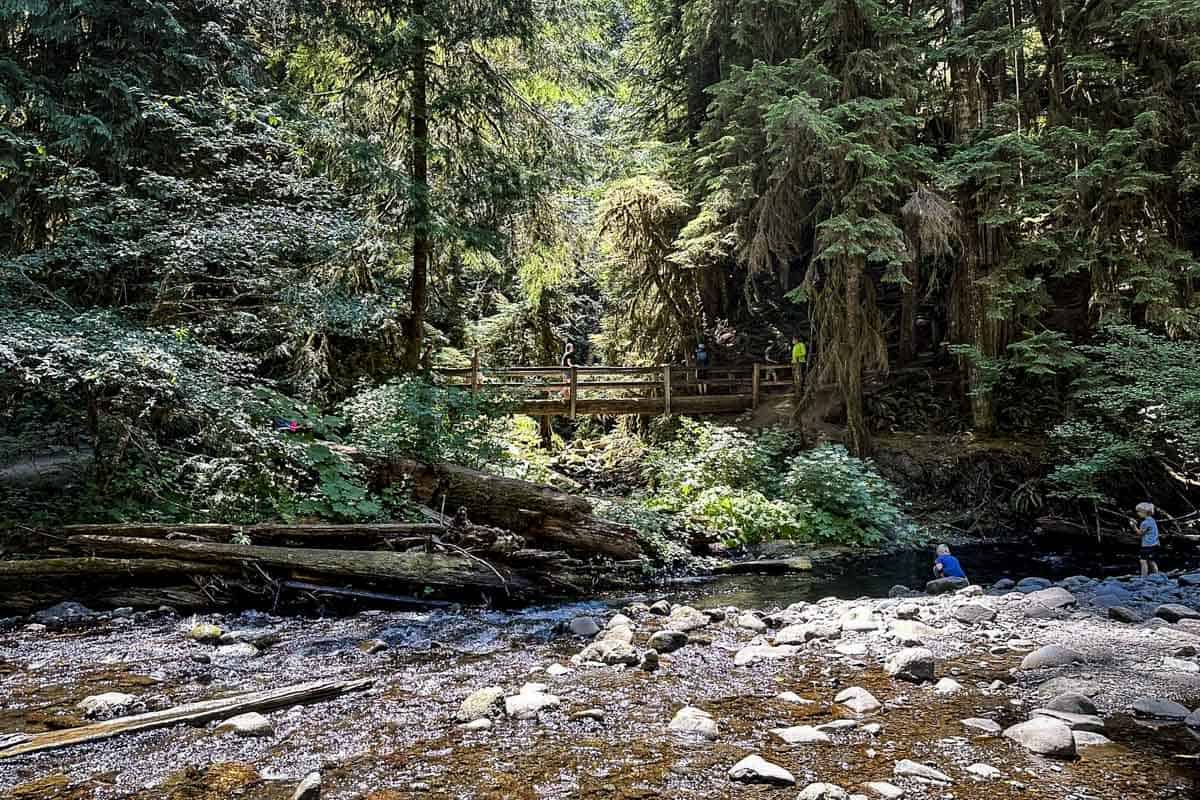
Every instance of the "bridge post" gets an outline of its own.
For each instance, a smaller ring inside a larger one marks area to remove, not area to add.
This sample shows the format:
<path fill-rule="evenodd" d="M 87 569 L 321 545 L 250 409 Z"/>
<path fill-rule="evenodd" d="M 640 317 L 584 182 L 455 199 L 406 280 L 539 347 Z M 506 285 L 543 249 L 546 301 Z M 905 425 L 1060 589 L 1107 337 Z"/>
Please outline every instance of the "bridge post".
<path fill-rule="evenodd" d="M 573 421 L 576 417 L 577 378 L 577 367 L 573 364 L 570 368 L 569 409 L 569 418 Z"/>
<path fill-rule="evenodd" d="M 664 414 L 670 416 L 672 412 L 671 407 L 672 388 L 671 371 L 671 364 L 666 364 L 663 368 L 664 394 Z"/>
<path fill-rule="evenodd" d="M 760 384 L 761 380 L 760 367 L 760 363 L 756 362 L 753 364 L 752 385 L 752 409 L 758 409 L 760 398 Z"/>
<path fill-rule="evenodd" d="M 472 355 L 471 368 L 472 372 L 471 377 L 471 390 L 474 394 L 479 392 L 481 380 L 480 369 L 480 352 L 478 348 L 474 348 Z"/>

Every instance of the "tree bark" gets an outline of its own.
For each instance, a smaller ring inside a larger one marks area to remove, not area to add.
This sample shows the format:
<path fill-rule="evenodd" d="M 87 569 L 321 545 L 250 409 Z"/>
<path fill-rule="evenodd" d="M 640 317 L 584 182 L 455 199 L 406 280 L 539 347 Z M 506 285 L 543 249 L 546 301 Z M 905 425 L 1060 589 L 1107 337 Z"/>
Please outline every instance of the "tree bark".
<path fill-rule="evenodd" d="M 871 447 L 869 428 L 865 419 L 862 374 L 863 369 L 861 285 L 863 265 L 856 260 L 846 266 L 845 302 L 846 308 L 844 352 L 841 357 L 840 370 L 842 374 L 840 381 L 846 404 L 846 418 L 849 449 L 855 456 L 864 457 L 869 456 Z"/>
<path fill-rule="evenodd" d="M 421 358 L 426 308 L 429 264 L 432 246 L 430 235 L 430 191 L 428 183 L 429 129 L 428 106 L 428 62 L 430 45 L 426 37 L 425 0 L 412 0 L 412 23 L 418 31 L 413 43 L 410 127 L 412 142 L 412 204 L 413 238 L 410 310 L 403 366 L 410 371 L 417 371 Z"/>

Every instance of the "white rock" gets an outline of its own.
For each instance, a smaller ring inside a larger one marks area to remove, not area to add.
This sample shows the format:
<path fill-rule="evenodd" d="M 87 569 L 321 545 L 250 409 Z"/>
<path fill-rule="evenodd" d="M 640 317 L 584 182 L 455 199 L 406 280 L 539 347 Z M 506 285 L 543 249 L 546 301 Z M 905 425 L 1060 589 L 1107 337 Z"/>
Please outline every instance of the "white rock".
<path fill-rule="evenodd" d="M 788 786 L 796 784 L 794 776 L 784 768 L 766 761 L 758 755 L 752 755 L 744 758 L 731 767 L 727 776 L 732 780 L 745 783 L 752 783 Z"/>
<path fill-rule="evenodd" d="M 505 712 L 508 717 L 516 719 L 532 719 L 537 717 L 542 710 L 560 706 L 560 699 L 556 696 L 536 691 L 523 691 L 516 695 L 505 697 Z"/>
<path fill-rule="evenodd" d="M 990 765 L 982 763 L 977 763 L 967 767 L 966 771 L 976 777 L 983 780 L 993 780 L 1000 777 L 1002 773 L 1000 770 Z"/>
<path fill-rule="evenodd" d="M 835 646 L 834 650 L 839 654 L 852 657 L 858 657 L 865 656 L 869 650 L 865 642 L 841 642 Z"/>
<path fill-rule="evenodd" d="M 831 738 L 824 732 L 810 726 L 801 725 L 771 729 L 772 733 L 788 744 L 827 744 L 832 742 Z"/>
<path fill-rule="evenodd" d="M 670 613 L 664 627 L 673 630 L 687 632 L 704 627 L 710 624 L 710 618 L 701 612 L 689 606 L 676 606 Z"/>
<path fill-rule="evenodd" d="M 1070 758 L 1076 754 L 1074 740 L 1070 728 L 1062 722 L 1048 717 L 1036 717 L 1028 721 L 1012 726 L 1004 731 L 1004 736 L 1017 742 L 1030 751 L 1041 755 Z"/>
<path fill-rule="evenodd" d="M 631 629 L 635 627 L 634 621 L 629 617 L 622 613 L 618 613 L 609 620 L 606 625 L 607 630 L 620 627 L 626 627 Z"/>
<path fill-rule="evenodd" d="M 321 793 L 321 776 L 320 772 L 311 772 L 300 783 L 292 795 L 290 800 L 318 800 Z"/>
<path fill-rule="evenodd" d="M 599 633 L 601 629 L 597 622 L 592 617 L 581 616 L 572 619 L 569 624 L 569 630 L 573 635 L 583 637 L 592 637 Z"/>
<path fill-rule="evenodd" d="M 797 800 L 845 800 L 848 796 L 847 792 L 838 785 L 826 783 L 811 783 L 798 795 Z"/>
<path fill-rule="evenodd" d="M 1073 731 L 1074 741 L 1077 749 L 1092 746 L 1101 746 L 1111 744 L 1111 740 L 1102 734 L 1090 731 L 1078 731 Z"/>
<path fill-rule="evenodd" d="M 934 688 L 935 693 L 945 695 L 952 695 L 963 691 L 964 687 L 954 679 L 947 677 L 938 681 Z"/>
<path fill-rule="evenodd" d="M 935 661 L 932 651 L 924 648 L 906 648 L 893 655 L 887 662 L 885 666 L 885 672 L 890 675 L 907 680 L 918 682 L 934 679 Z"/>
<path fill-rule="evenodd" d="M 690 706 L 685 706 L 677 713 L 668 725 L 669 730 L 679 733 L 697 734 L 707 739 L 716 739 L 719 734 L 719 727 L 710 714 L 698 708 Z"/>
<path fill-rule="evenodd" d="M 493 726 L 492 720 L 488 718 L 481 718 L 464 724 L 461 726 L 464 730 L 473 731 L 481 731 L 491 729 Z"/>
<path fill-rule="evenodd" d="M 894 773 L 897 777 L 906 778 L 913 778 L 924 782 L 948 784 L 953 782 L 949 776 L 933 767 L 910 760 L 905 759 L 895 762 Z"/>
<path fill-rule="evenodd" d="M 885 800 L 894 800 L 903 796 L 904 791 L 895 785 L 881 781 L 875 781 L 862 784 L 864 787 L 879 797 L 885 798 Z"/>
<path fill-rule="evenodd" d="M 850 687 L 840 692 L 835 698 L 834 702 L 844 705 L 858 714 L 870 713 L 881 708 L 882 704 L 868 691 L 860 687 Z"/>
<path fill-rule="evenodd" d="M 735 655 L 734 662 L 735 666 L 747 666 L 765 660 L 775 660 L 795 656 L 798 650 L 797 646 L 787 645 L 772 646 L 768 645 L 750 645 L 739 650 Z"/>
<path fill-rule="evenodd" d="M 767 626 L 761 619 L 753 614 L 747 612 L 742 614 L 737 618 L 736 623 L 737 627 L 756 632 L 760 632 L 766 630 Z"/>
<path fill-rule="evenodd" d="M 555 663 L 546 668 L 546 673 L 552 677 L 557 677 L 571 673 L 573 670 L 567 667 L 557 663 Z"/>
<path fill-rule="evenodd" d="M 809 700 L 791 691 L 786 691 L 778 694 L 775 699 L 783 702 L 800 705 L 813 705 L 816 701 Z"/>
<path fill-rule="evenodd" d="M 998 735 L 1002 732 L 1002 728 L 998 723 L 993 720 L 984 718 L 969 718 L 961 721 L 961 724 L 969 729 L 981 732 L 990 735 Z"/>
<path fill-rule="evenodd" d="M 108 692 L 86 697 L 77 704 L 76 708 L 82 711 L 85 716 L 92 718 L 108 718 L 120 715 L 129 710 L 138 703 L 136 696 L 119 692 Z"/>
<path fill-rule="evenodd" d="M 216 733 L 233 733 L 239 736 L 248 737 L 265 737 L 273 735 L 274 731 L 271 723 L 262 713 L 250 712 L 232 717 L 220 723 L 216 728 Z"/>

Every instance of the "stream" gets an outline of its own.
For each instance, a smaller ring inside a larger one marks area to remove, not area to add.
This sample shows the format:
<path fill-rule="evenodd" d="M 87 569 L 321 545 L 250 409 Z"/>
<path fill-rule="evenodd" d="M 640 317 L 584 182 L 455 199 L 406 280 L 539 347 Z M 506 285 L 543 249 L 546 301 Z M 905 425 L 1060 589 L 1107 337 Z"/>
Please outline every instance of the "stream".
<path fill-rule="evenodd" d="M 1001 612 L 993 624 L 971 627 L 953 621 L 954 598 L 917 598 L 923 619 L 939 634 L 927 645 L 938 657 L 938 676 L 953 676 L 965 690 L 945 697 L 886 675 L 880 664 L 899 647 L 879 630 L 808 642 L 792 657 L 733 667 L 734 652 L 767 636 L 734 625 L 735 614 L 690 632 L 688 646 L 663 656 L 658 671 L 572 664 L 588 640 L 563 633 L 562 625 L 581 615 L 604 621 L 629 604 L 666 598 L 702 609 L 781 609 L 795 603 L 814 620 L 864 609 L 887 621 L 902 601 L 884 599 L 895 584 L 922 586 L 933 556 L 925 552 L 866 559 L 811 576 L 737 576 L 678 584 L 657 592 L 519 610 L 368 611 L 329 618 L 278 617 L 254 611 L 202 616 L 260 649 L 217 647 L 187 638 L 197 620 L 166 613 L 104 620 L 78 629 L 55 632 L 26 627 L 0 633 L 0 732 L 34 733 L 87 723 L 75 705 L 86 696 L 114 690 L 135 696 L 138 711 L 324 678 L 374 678 L 370 690 L 270 713 L 271 735 L 250 739 L 182 725 L 0 761 L 0 796 L 17 800 L 202 800 L 233 797 L 287 800 L 306 773 L 321 771 L 322 797 L 368 800 L 411 798 L 792 798 L 811 781 L 828 781 L 875 798 L 862 782 L 893 781 L 911 798 L 1195 798 L 1198 739 L 1186 726 L 1134 721 L 1129 705 L 1141 694 L 1176 698 L 1192 709 L 1200 704 L 1200 676 L 1160 669 L 1164 659 L 1200 644 L 1200 630 L 1165 624 L 1115 625 L 1096 601 L 1105 585 L 1127 591 L 1135 610 L 1165 599 L 1200 603 L 1186 586 L 1108 581 L 1080 589 L 1078 611 L 1040 620 L 1021 612 L 1020 596 L 981 598 Z M 1025 720 L 1049 679 L 1092 685 L 1112 744 L 1082 749 L 1077 759 L 1060 761 L 1030 754 L 1006 739 L 971 736 L 959 720 L 986 716 L 1005 726 Z M 1054 580 L 1085 574 L 1098 578 L 1129 571 L 1126 555 L 1078 550 L 1039 555 L 1035 547 L 1012 545 L 956 548 L 956 554 L 977 583 L 1033 575 Z M 530 681 L 542 683 L 560 702 L 529 721 L 495 717 L 489 730 L 466 731 L 454 717 L 463 699 L 481 687 L 499 686 L 512 695 Z M 824 746 L 789 746 L 770 733 L 773 728 L 862 719 L 832 700 L 846 686 L 863 686 L 885 703 L 870 719 L 882 726 L 849 725 Z M 735 784 L 725 773 L 750 752 L 786 767 L 797 777 L 793 788 Z M 1022 672 L 1024 642 L 1068 644 L 1082 652 L 1085 662 L 1050 671 Z M 714 740 L 672 734 L 666 725 L 685 704 L 700 707 L 717 719 L 721 734 Z M 934 765 L 954 778 L 952 787 L 893 777 L 893 764 L 902 758 Z M 633 608 L 638 649 L 665 618 Z M 983 782 L 963 770 L 977 761 L 994 766 L 1003 777 Z M 776 694 L 792 691 L 812 702 L 781 702 Z M 555 663 L 571 670 L 551 677 L 544 670 Z"/>

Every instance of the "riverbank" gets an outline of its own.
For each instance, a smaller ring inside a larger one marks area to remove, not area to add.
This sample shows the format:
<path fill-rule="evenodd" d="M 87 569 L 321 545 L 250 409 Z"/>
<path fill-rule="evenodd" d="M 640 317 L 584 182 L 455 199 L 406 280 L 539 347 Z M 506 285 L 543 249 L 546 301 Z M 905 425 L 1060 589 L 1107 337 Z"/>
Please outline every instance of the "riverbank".
<path fill-rule="evenodd" d="M 1076 580 L 1039 594 L 1000 589 L 929 597 L 804 601 L 788 606 L 653 613 L 643 603 L 625 609 L 626 626 L 602 603 L 513 612 L 362 613 L 351 617 L 312 620 L 251 614 L 203 617 L 226 630 L 226 644 L 203 644 L 188 638 L 197 620 L 165 614 L 117 618 L 57 632 L 24 625 L 0 639 L 5 701 L 0 730 L 31 732 L 85 722 L 75 705 L 90 695 L 113 691 L 131 695 L 137 711 L 314 679 L 373 678 L 371 689 L 320 703 L 267 713 L 270 735 L 246 738 L 205 727 L 178 726 L 0 762 L 0 789 L 13 798 L 258 798 L 287 800 L 305 774 L 321 771 L 324 798 L 511 797 L 792 797 L 810 783 L 827 782 L 872 797 L 864 782 L 887 782 L 914 798 L 1029 798 L 1190 797 L 1197 788 L 1192 756 L 1200 745 L 1182 720 L 1138 720 L 1133 707 L 1142 697 L 1200 706 L 1200 622 L 1153 616 L 1167 602 L 1200 608 L 1200 578 Z M 974 717 L 1008 729 L 1068 690 L 1090 697 L 1099 720 L 1071 721 L 1112 741 L 1078 748 L 1074 757 L 1053 760 L 961 722 Z M 651 635 L 661 630 L 687 628 L 655 639 L 685 645 L 657 656 L 657 669 L 575 663 L 594 639 L 556 631 L 576 617 L 590 617 L 604 630 L 594 638 L 633 639 L 626 647 L 592 646 L 589 656 L 643 663 Z M 543 707 L 530 719 L 516 719 L 486 703 L 487 729 L 467 730 L 459 717 L 464 698 L 489 686 L 518 699 L 527 683 Z M 793 790 L 744 784 L 729 778 L 730 768 L 754 754 L 792 774 Z M 887 674 L 888 662 L 910 647 L 925 648 L 933 662 L 933 679 L 916 682 Z M 716 738 L 673 732 L 670 722 L 689 705 L 711 715 Z M 854 686 L 871 693 L 881 708 L 855 713 L 841 694 Z M 1049 645 L 1070 651 L 1060 666 L 1031 666 L 1030 655 Z M 905 759 L 932 767 L 951 782 L 945 786 L 911 777 Z M 791 745 L 773 731 L 789 729 L 788 737 L 812 738 L 817 742 Z M 1110 618 L 1109 607 L 1128 608 L 1127 623 Z"/>

